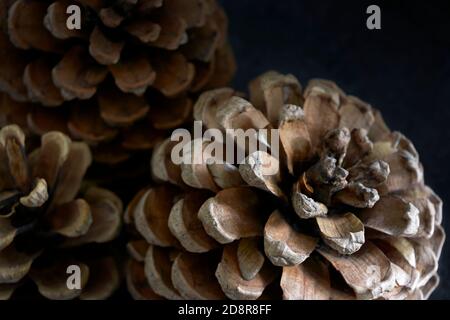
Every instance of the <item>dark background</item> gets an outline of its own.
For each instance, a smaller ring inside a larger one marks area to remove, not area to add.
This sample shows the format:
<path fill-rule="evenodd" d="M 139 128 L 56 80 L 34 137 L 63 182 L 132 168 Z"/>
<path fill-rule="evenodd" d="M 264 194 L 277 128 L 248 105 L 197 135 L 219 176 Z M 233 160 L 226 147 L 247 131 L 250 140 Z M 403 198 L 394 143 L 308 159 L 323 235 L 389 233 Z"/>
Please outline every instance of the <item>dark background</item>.
<path fill-rule="evenodd" d="M 446 217 L 450 200 L 450 190 L 448 186 L 450 174 L 450 1 L 373 1 L 317 0 L 313 1 L 289 0 L 220 0 L 228 13 L 230 24 L 230 35 L 239 67 L 235 81 L 235 87 L 246 92 L 249 80 L 270 69 L 293 74 L 305 85 L 309 79 L 318 77 L 334 80 L 346 92 L 357 96 L 381 110 L 390 129 L 401 131 L 413 141 L 420 154 L 425 170 L 425 180 L 444 201 L 444 226 L 450 235 L 450 218 Z M 444 248 L 440 263 L 441 284 L 431 298 L 437 299 L 450 299 L 450 240 Z M 366 25 L 366 9 L 372 3 L 381 7 L 382 30 L 367 30 Z"/>

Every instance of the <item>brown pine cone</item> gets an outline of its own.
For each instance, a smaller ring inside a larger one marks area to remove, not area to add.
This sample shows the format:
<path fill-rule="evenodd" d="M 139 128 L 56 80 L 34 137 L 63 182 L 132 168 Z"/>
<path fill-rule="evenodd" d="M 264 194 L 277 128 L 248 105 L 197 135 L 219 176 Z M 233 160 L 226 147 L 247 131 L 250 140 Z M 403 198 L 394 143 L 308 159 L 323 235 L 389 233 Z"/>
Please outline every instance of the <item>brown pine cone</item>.
<path fill-rule="evenodd" d="M 56 129 L 95 146 L 94 159 L 99 162 L 113 164 L 122 162 L 135 152 L 151 149 L 156 141 L 163 137 L 166 130 L 180 126 L 191 117 L 192 99 L 201 90 L 227 85 L 235 70 L 234 57 L 227 43 L 227 18 L 222 8 L 213 0 L 3 0 L 0 5 L 0 21 L 2 28 L 0 32 L 0 90 L 6 94 L 0 94 L 0 123 L 25 123 L 31 132 L 39 135 Z M 66 9 L 71 5 L 78 5 L 81 9 L 81 30 L 69 30 L 66 25 Z"/>
<path fill-rule="evenodd" d="M 128 246 L 131 257 L 127 271 L 128 288 L 135 298 L 202 299 L 263 299 L 267 298 L 308 299 L 427 299 L 438 284 L 437 267 L 445 235 L 441 226 L 442 202 L 434 192 L 424 184 L 423 171 L 417 152 L 411 142 L 403 135 L 389 130 L 378 111 L 357 98 L 346 94 L 331 81 L 311 80 L 304 91 L 295 76 L 268 72 L 252 82 L 250 86 L 251 103 L 236 95 L 232 89 L 226 88 L 203 93 L 194 107 L 194 118 L 202 122 L 206 129 L 278 129 L 281 152 L 279 159 L 273 155 L 274 149 L 250 151 L 248 143 L 236 139 L 230 140 L 247 152 L 245 160 L 238 165 L 223 163 L 174 164 L 171 154 L 181 151 L 177 142 L 166 140 L 155 148 L 151 163 L 153 176 L 163 184 L 141 191 L 129 205 L 124 220 L 135 233 Z M 279 161 L 279 171 L 268 175 L 264 168 Z M 205 137 L 199 144 L 204 154 L 213 143 Z M 268 144 L 269 136 L 257 135 L 258 142 Z M 192 156 L 187 148 L 181 150 L 188 159 Z"/>
<path fill-rule="evenodd" d="M 122 201 L 110 191 L 90 186 L 80 196 L 79 191 L 84 175 L 92 160 L 91 152 L 84 142 L 73 142 L 63 133 L 54 131 L 44 134 L 41 139 L 40 147 L 30 150 L 26 149 L 24 132 L 16 125 L 10 125 L 0 129 L 0 299 L 8 299 L 16 289 L 30 278 L 34 281 L 42 295 L 50 299 L 72 299 L 78 297 L 82 299 L 101 299 L 109 297 L 119 285 L 119 272 L 114 259 L 103 246 L 117 236 L 121 227 Z M 70 265 L 79 266 L 81 273 L 81 289 L 70 290 L 66 284 L 68 278 L 67 269 Z"/>

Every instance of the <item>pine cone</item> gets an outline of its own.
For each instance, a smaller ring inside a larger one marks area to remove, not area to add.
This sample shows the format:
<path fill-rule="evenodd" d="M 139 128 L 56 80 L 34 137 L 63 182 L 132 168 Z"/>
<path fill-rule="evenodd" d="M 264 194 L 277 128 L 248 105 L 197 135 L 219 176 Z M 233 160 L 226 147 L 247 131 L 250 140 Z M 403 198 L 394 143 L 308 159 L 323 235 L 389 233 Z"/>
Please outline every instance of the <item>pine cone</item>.
<path fill-rule="evenodd" d="M 121 227 L 122 204 L 120 199 L 110 191 L 95 187 L 90 187 L 77 199 L 84 175 L 92 160 L 91 152 L 84 142 L 72 142 L 64 133 L 53 131 L 43 135 L 40 147 L 33 150 L 26 150 L 25 135 L 17 125 L 10 125 L 1 129 L 0 136 L 0 299 L 8 299 L 17 287 L 26 282 L 26 278 L 31 278 L 36 284 L 40 293 L 50 299 L 71 299 L 77 297 L 84 299 L 106 299 L 119 286 L 119 273 L 114 259 L 101 244 L 111 241 L 117 236 Z M 68 276 L 66 272 L 69 265 L 77 265 L 81 271 L 81 289 L 70 290 L 66 285 Z"/>
<path fill-rule="evenodd" d="M 201 90 L 226 85 L 233 75 L 235 68 L 233 55 L 227 43 L 227 18 L 222 8 L 213 0 L 4 0 L 0 5 L 0 21 L 4 31 L 0 33 L 0 91 L 7 94 L 0 94 L 0 123 L 21 123 L 28 126 L 31 132 L 39 135 L 56 129 L 95 146 L 94 158 L 97 162 L 116 164 L 128 159 L 131 153 L 151 149 L 156 141 L 163 138 L 166 130 L 180 126 L 191 117 L 192 97 Z M 81 30 L 69 30 L 66 25 L 66 9 L 74 3 L 82 9 Z"/>
<path fill-rule="evenodd" d="M 227 87 L 203 93 L 194 107 L 194 118 L 203 122 L 205 129 L 278 129 L 282 151 L 278 160 L 273 154 L 274 149 L 250 151 L 248 144 L 237 139 L 230 140 L 247 153 L 245 160 L 236 166 L 229 162 L 174 165 L 170 154 L 181 152 L 190 160 L 189 148 L 180 149 L 178 143 L 167 139 L 155 148 L 151 161 L 152 173 L 162 184 L 141 191 L 127 207 L 125 220 L 134 234 L 128 246 L 131 257 L 127 271 L 128 288 L 134 297 L 140 299 L 166 298 L 171 299 L 261 299 L 265 298 L 308 299 L 427 299 L 438 283 L 438 262 L 445 236 L 442 226 L 442 202 L 434 192 L 424 184 L 422 166 L 413 144 L 403 135 L 389 130 L 378 111 L 357 98 L 346 94 L 331 81 L 311 80 L 304 91 L 295 76 L 268 72 L 250 83 L 251 104 Z M 211 140 L 204 138 L 198 144 L 204 154 L 210 154 Z M 263 170 L 279 161 L 280 170 L 275 174 Z M 259 142 L 267 145 L 270 137 L 258 134 Z"/>

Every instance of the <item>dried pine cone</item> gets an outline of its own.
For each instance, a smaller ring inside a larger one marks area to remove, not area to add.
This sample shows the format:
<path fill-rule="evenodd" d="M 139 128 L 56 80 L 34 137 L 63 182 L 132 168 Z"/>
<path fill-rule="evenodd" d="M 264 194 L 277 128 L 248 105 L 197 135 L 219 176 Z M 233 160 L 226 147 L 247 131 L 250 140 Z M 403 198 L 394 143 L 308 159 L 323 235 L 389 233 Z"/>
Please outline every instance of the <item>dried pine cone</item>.
<path fill-rule="evenodd" d="M 0 90 L 6 94 L 0 94 L 0 123 L 20 123 L 37 135 L 56 129 L 95 146 L 94 159 L 99 162 L 113 164 L 123 162 L 134 152 L 151 149 L 156 141 L 164 136 L 165 130 L 180 126 L 191 117 L 192 97 L 201 90 L 226 85 L 233 75 L 235 68 L 233 55 L 227 43 L 227 18 L 222 8 L 213 0 L 3 0 L 0 5 L 0 22 L 3 29 L 0 33 Z M 74 4 L 82 9 L 81 30 L 70 30 L 66 27 L 67 7 Z"/>
<path fill-rule="evenodd" d="M 268 72 L 250 84 L 251 103 L 237 96 L 232 89 L 224 88 L 203 93 L 194 107 L 194 117 L 209 129 L 278 129 L 282 149 L 279 173 L 267 175 L 264 166 L 278 162 L 270 151 L 247 151 L 246 160 L 237 166 L 230 163 L 173 164 L 170 156 L 177 142 L 166 140 L 155 148 L 151 164 L 153 177 L 166 183 L 140 192 L 129 205 L 124 220 L 135 233 L 128 246 L 131 257 L 127 271 L 128 288 L 135 298 L 202 299 L 256 299 L 260 298 L 313 299 L 427 299 L 438 283 L 438 261 L 445 236 L 441 226 L 442 202 L 424 182 L 422 169 L 417 152 L 411 142 L 400 133 L 390 131 L 377 110 L 355 97 L 346 94 L 332 82 L 312 79 L 304 91 L 295 76 Z M 204 153 L 212 142 L 204 138 L 201 144 Z M 247 148 L 248 144 L 234 140 L 238 147 Z M 268 137 L 258 136 L 260 142 L 268 141 Z"/>
<path fill-rule="evenodd" d="M 110 191 L 91 186 L 78 198 L 83 177 L 92 160 L 91 152 L 84 142 L 73 142 L 61 132 L 50 132 L 43 135 L 40 147 L 33 150 L 26 150 L 24 133 L 17 125 L 10 125 L 1 129 L 0 134 L 0 299 L 7 299 L 13 294 L 14 290 L 30 278 L 35 282 L 41 295 L 51 299 L 71 299 L 77 297 L 84 299 L 101 299 L 109 297 L 119 285 L 119 273 L 114 258 L 101 248 L 102 244 L 113 240 L 117 235 L 121 227 L 122 204 L 120 199 Z M 66 284 L 68 276 L 66 272 L 69 265 L 78 265 L 81 271 L 81 290 L 70 290 Z"/>

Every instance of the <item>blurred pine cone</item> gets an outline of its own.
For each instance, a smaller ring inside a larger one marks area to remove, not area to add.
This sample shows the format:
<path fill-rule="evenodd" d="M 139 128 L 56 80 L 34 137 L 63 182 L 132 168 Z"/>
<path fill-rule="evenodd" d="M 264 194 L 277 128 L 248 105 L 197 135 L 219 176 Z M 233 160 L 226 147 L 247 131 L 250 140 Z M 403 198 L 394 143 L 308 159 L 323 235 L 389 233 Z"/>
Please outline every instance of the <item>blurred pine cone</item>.
<path fill-rule="evenodd" d="M 213 0 L 3 0 L 0 5 L 0 20 L 2 28 L 0 35 L 0 90 L 6 94 L 0 94 L 0 123 L 20 123 L 27 126 L 32 133 L 39 134 L 54 130 L 69 134 L 74 138 L 84 140 L 94 147 L 94 159 L 102 163 L 115 164 L 125 161 L 134 152 L 151 149 L 156 141 L 163 136 L 165 130 L 180 126 L 191 117 L 192 97 L 202 90 L 227 85 L 235 70 L 234 57 L 227 43 L 227 18 L 222 8 Z M 81 9 L 81 30 L 69 30 L 66 26 L 66 9 L 71 5 L 78 5 Z"/>
<path fill-rule="evenodd" d="M 167 298 L 172 299 L 263 299 L 267 298 L 306 299 L 427 299 L 438 283 L 438 262 L 445 236 L 442 226 L 442 202 L 434 192 L 424 184 L 423 171 L 417 152 L 411 142 L 403 135 L 389 130 L 378 111 L 357 98 L 346 94 L 332 82 L 312 79 L 304 91 L 295 76 L 268 72 L 250 84 L 251 103 L 237 96 L 233 89 L 223 88 L 203 93 L 194 107 L 194 117 L 208 129 L 278 129 L 282 150 L 277 174 L 267 174 L 266 167 L 278 163 L 272 149 L 249 152 L 249 144 L 238 139 L 230 140 L 247 152 L 245 161 L 238 166 L 228 163 L 173 164 L 171 154 L 177 142 L 166 140 L 154 149 L 151 165 L 154 178 L 163 182 L 158 186 L 142 190 L 128 206 L 124 219 L 134 236 L 127 246 L 131 256 L 127 270 L 128 287 L 134 298 L 141 299 Z M 201 152 L 210 155 L 212 142 L 204 138 L 199 144 Z M 266 145 L 270 137 L 257 134 L 258 141 Z M 189 148 L 181 150 L 188 159 L 193 156 Z"/>
<path fill-rule="evenodd" d="M 119 285 L 119 274 L 115 260 L 106 249 L 102 250 L 101 244 L 111 241 L 117 236 L 121 227 L 122 204 L 120 199 L 110 191 L 90 186 L 79 196 L 79 191 L 84 175 L 92 160 L 91 152 L 84 142 L 72 142 L 64 133 L 52 131 L 43 135 L 40 146 L 32 150 L 26 148 L 24 133 L 17 125 L 10 125 L 1 129 L 0 134 L 0 299 L 8 299 L 16 289 L 30 278 L 34 281 L 42 295 L 50 299 L 71 299 L 77 297 L 84 299 L 101 299 L 109 297 Z M 68 276 L 66 272 L 69 265 L 77 265 L 81 271 L 81 289 L 70 290 L 66 284 Z"/>

